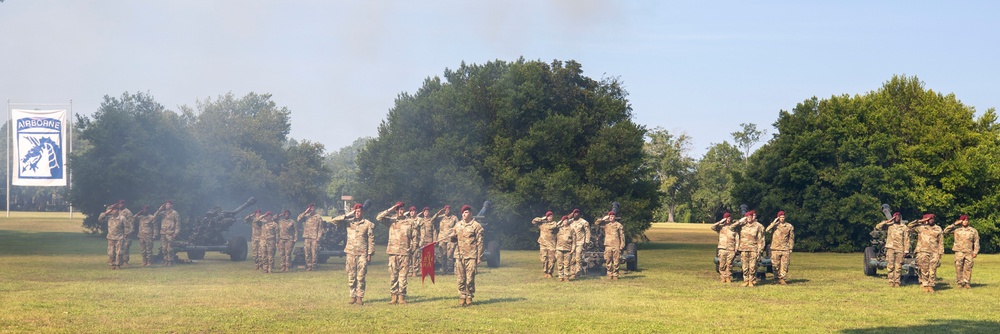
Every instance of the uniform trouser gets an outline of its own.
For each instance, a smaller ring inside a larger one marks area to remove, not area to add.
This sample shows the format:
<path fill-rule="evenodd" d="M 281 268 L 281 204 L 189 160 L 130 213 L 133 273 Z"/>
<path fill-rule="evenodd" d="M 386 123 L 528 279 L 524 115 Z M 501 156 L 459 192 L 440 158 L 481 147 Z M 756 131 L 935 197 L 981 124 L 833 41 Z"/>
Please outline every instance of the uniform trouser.
<path fill-rule="evenodd" d="M 463 259 L 456 259 L 455 266 L 455 273 L 457 277 L 458 291 L 461 298 L 474 298 L 475 289 L 475 279 L 477 268 L 476 259 L 470 258 L 465 258 Z"/>
<path fill-rule="evenodd" d="M 165 265 L 169 265 L 173 263 L 174 254 L 172 245 L 173 237 L 168 235 L 161 234 L 161 253 L 163 256 L 163 260 Z"/>
<path fill-rule="evenodd" d="M 571 267 L 572 259 L 573 252 L 569 250 L 556 250 L 556 261 L 558 265 L 558 272 L 559 278 L 563 279 L 567 278 L 572 275 L 571 271 Z"/>
<path fill-rule="evenodd" d="M 916 260 L 920 273 L 919 275 L 922 286 L 927 287 L 933 287 L 936 283 L 936 274 L 937 264 L 934 262 L 935 254 L 925 252 L 921 252 L 917 254 Z"/>
<path fill-rule="evenodd" d="M 784 250 L 771 250 L 772 267 L 775 275 L 779 280 L 783 280 L 787 279 L 788 268 L 790 261 L 790 251 Z"/>
<path fill-rule="evenodd" d="M 295 239 L 279 239 L 279 248 L 281 252 L 281 265 L 282 269 L 287 269 L 291 266 L 294 247 L 295 243 Z"/>
<path fill-rule="evenodd" d="M 444 272 L 452 272 L 455 261 L 454 255 L 455 249 L 455 244 L 450 242 L 442 242 L 437 244 L 441 247 L 439 249 L 441 257 L 442 268 Z"/>
<path fill-rule="evenodd" d="M 902 266 L 902 262 L 905 256 L 905 252 L 900 251 L 893 249 L 886 249 L 886 253 L 887 269 L 888 270 L 887 277 L 890 283 L 899 284 Z"/>
<path fill-rule="evenodd" d="M 965 252 L 955 252 L 956 282 L 960 284 L 969 284 L 971 278 L 972 270 L 974 263 L 973 253 Z"/>
<path fill-rule="evenodd" d="M 303 250 L 305 258 L 307 268 L 314 268 L 316 264 L 317 255 L 318 249 L 318 240 L 314 238 L 306 238 L 304 244 Z"/>
<path fill-rule="evenodd" d="M 742 270 L 744 282 L 756 283 L 757 279 L 756 275 L 758 264 L 759 257 L 759 253 L 755 251 L 741 251 Z"/>
<path fill-rule="evenodd" d="M 572 261 L 572 276 L 579 275 L 583 268 L 584 244 L 580 243 L 575 245 L 574 245 Z"/>
<path fill-rule="evenodd" d="M 549 248 L 541 248 L 539 254 L 540 260 L 542 264 L 543 274 L 552 275 L 555 266 L 556 258 L 555 253 L 556 253 L 555 249 Z"/>
<path fill-rule="evenodd" d="M 109 259 L 109 265 L 114 266 L 121 266 L 123 259 L 123 252 L 124 240 L 114 240 L 108 239 L 108 245 L 107 252 Z"/>
<path fill-rule="evenodd" d="M 123 264 L 128 264 L 130 259 L 130 249 L 132 242 L 132 240 L 127 237 L 123 240 Z"/>
<path fill-rule="evenodd" d="M 390 293 L 393 295 L 406 295 L 407 291 L 407 276 L 410 265 L 410 257 L 407 253 L 403 255 L 390 255 L 389 258 L 390 286 Z"/>
<path fill-rule="evenodd" d="M 718 257 L 719 259 L 718 270 L 722 279 L 731 278 L 732 274 L 731 272 L 732 268 L 732 264 L 735 257 L 736 252 L 731 250 L 722 249 L 718 249 Z"/>
<path fill-rule="evenodd" d="M 621 249 L 614 247 L 606 247 L 604 254 L 605 264 L 606 269 L 609 276 L 614 277 L 618 277 L 618 275 L 621 257 Z"/>
<path fill-rule="evenodd" d="M 140 240 L 140 244 L 142 255 L 142 260 L 144 265 L 149 265 L 152 261 L 152 253 L 154 241 L 152 237 L 141 237 Z"/>
<path fill-rule="evenodd" d="M 367 255 L 354 255 L 348 254 L 346 260 L 346 271 L 348 275 L 348 283 L 350 292 L 352 298 L 360 297 L 363 298 L 365 293 L 367 268 Z"/>
<path fill-rule="evenodd" d="M 255 265 L 259 268 L 261 265 L 261 246 L 260 248 L 261 241 L 260 237 L 251 237 L 251 249 L 253 258 Z"/>
<path fill-rule="evenodd" d="M 410 253 L 410 261 L 409 274 L 412 276 L 416 276 L 420 272 L 420 268 L 421 258 L 422 253 L 420 247 Z"/>
<path fill-rule="evenodd" d="M 261 239 L 262 255 L 262 266 L 264 270 L 269 271 L 273 268 L 274 262 L 274 258 L 276 253 L 277 243 L 275 239 Z"/>

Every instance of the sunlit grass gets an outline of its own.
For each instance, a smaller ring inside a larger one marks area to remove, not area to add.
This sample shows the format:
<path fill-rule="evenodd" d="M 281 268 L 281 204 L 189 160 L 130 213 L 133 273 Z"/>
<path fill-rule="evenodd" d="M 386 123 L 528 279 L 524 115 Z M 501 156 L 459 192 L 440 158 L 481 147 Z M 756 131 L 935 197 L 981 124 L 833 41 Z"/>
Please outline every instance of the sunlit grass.
<path fill-rule="evenodd" d="M 387 261 L 381 246 L 369 269 L 366 306 L 350 306 L 342 259 L 335 258 L 315 272 L 259 274 L 250 262 L 231 262 L 225 254 L 208 253 L 203 261 L 171 267 L 130 267 L 117 271 L 107 269 L 104 239 L 82 233 L 79 217 L 15 214 L 0 221 L 0 332 L 62 331 L 67 332 L 288 332 L 311 331 L 334 332 L 626 332 L 824 332 L 851 330 L 939 332 L 954 325 L 969 331 L 988 330 L 1000 325 L 996 310 L 1000 303 L 1000 255 L 982 255 L 977 259 L 972 290 L 954 289 L 951 255 L 945 255 L 938 294 L 924 294 L 915 284 L 892 290 L 882 277 L 873 278 L 862 275 L 861 254 L 793 253 L 789 286 L 765 284 L 753 289 L 719 283 L 713 268 L 715 234 L 702 224 L 655 224 L 647 234 L 653 242 L 640 246 L 638 272 L 624 274 L 620 281 L 609 282 L 596 275 L 565 284 L 541 277 L 537 251 L 503 251 L 501 268 L 480 267 L 474 307 L 459 308 L 454 275 L 437 276 L 437 285 L 411 278 L 407 306 L 389 305 Z M 133 263 L 138 257 L 138 246 L 133 244 Z"/>

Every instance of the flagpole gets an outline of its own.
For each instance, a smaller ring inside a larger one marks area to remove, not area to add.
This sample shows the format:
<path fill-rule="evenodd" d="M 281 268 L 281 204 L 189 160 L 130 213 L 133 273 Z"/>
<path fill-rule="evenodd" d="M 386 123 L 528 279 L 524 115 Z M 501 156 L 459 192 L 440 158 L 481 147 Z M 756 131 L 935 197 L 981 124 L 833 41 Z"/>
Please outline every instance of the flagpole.
<path fill-rule="evenodd" d="M 8 113 L 7 130 L 7 136 L 5 142 L 7 143 L 6 148 L 8 154 L 6 164 L 7 179 L 6 186 L 6 217 L 9 218 L 10 216 L 10 198 L 11 176 L 11 163 L 12 161 L 11 156 L 12 152 L 11 145 L 11 128 L 12 124 L 11 122 L 12 118 L 11 116 L 10 99 L 7 99 L 7 109 Z"/>
<path fill-rule="evenodd" d="M 72 151 L 73 136 L 72 134 L 73 128 L 72 124 L 73 114 L 73 102 L 71 98 L 69 105 L 69 114 L 67 118 L 67 124 L 69 125 L 67 129 L 68 145 L 66 152 L 64 152 L 65 157 L 63 159 L 63 171 L 66 173 L 68 189 L 66 199 L 70 199 L 72 193 L 71 172 L 68 166 L 68 159 Z M 67 200 L 69 211 L 69 218 L 73 220 L 73 207 L 72 202 Z"/>

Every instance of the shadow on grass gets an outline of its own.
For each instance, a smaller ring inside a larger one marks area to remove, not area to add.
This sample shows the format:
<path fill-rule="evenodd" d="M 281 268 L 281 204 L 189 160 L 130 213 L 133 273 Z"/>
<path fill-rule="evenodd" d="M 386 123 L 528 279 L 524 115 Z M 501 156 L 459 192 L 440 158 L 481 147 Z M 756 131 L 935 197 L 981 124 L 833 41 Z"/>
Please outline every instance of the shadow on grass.
<path fill-rule="evenodd" d="M 807 279 L 790 279 L 785 282 L 789 285 L 799 284 L 811 282 Z"/>
<path fill-rule="evenodd" d="M 647 243 L 642 243 L 638 245 L 638 252 L 640 253 L 639 257 L 641 257 L 641 252 L 644 250 L 696 250 L 701 251 L 706 250 L 710 251 L 716 248 L 716 244 L 704 244 L 682 243 L 649 242 Z"/>
<path fill-rule="evenodd" d="M 948 320 L 938 319 L 929 320 L 927 324 L 909 326 L 889 327 L 879 327 L 843 330 L 841 333 L 857 334 L 874 333 L 911 333 L 915 332 L 920 333 L 982 333 L 995 332 L 1000 323 L 991 321 L 956 320 L 952 319 Z"/>
<path fill-rule="evenodd" d="M 440 296 L 428 298 L 429 297 L 415 296 L 407 296 L 411 299 L 407 303 L 424 303 L 437 301 L 444 300 L 453 300 L 458 301 L 458 296 Z"/>
<path fill-rule="evenodd" d="M 493 298 L 479 301 L 475 301 L 474 304 L 481 304 L 485 305 L 488 304 L 505 303 L 509 303 L 522 301 L 526 301 L 528 298 L 519 297 L 513 298 L 509 297 L 507 298 Z"/>
<path fill-rule="evenodd" d="M 97 253 L 101 252 L 106 245 L 106 239 L 100 236 L 73 232 L 28 232 L 4 230 L 0 230 L 0 253 L 7 255 L 75 255 Z"/>

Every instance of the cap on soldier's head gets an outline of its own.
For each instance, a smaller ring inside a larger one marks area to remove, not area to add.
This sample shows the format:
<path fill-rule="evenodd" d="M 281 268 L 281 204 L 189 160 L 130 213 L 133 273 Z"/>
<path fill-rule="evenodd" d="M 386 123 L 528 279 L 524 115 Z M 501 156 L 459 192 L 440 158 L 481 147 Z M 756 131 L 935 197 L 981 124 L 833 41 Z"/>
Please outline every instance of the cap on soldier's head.
<path fill-rule="evenodd" d="M 169 200 L 165 201 L 165 204 L 172 204 L 172 200 L 167 199 Z"/>
<path fill-rule="evenodd" d="M 460 211 L 462 212 L 469 211 L 471 212 L 471 206 L 467 205 L 463 205 Z"/>
<path fill-rule="evenodd" d="M 931 213 L 928 213 L 923 216 L 923 219 L 930 219 L 935 218 L 935 215 Z"/>
<path fill-rule="evenodd" d="M 571 213 L 578 213 L 581 211 L 577 208 L 573 209 Z"/>
<path fill-rule="evenodd" d="M 358 209 L 362 209 L 363 207 L 364 206 L 360 203 L 356 203 L 358 204 L 355 204 L 353 208 L 356 210 Z"/>
<path fill-rule="evenodd" d="M 959 219 L 960 220 L 966 220 L 968 219 L 968 215 L 964 215 L 964 214 L 960 216 Z"/>
<path fill-rule="evenodd" d="M 425 207 L 421 210 L 424 211 L 430 211 L 430 208 L 429 207 Z"/>
<path fill-rule="evenodd" d="M 446 210 L 450 210 L 450 205 L 444 205 L 443 209 L 444 208 Z"/>
<path fill-rule="evenodd" d="M 396 202 L 395 205 L 397 208 L 402 208 L 404 205 L 404 203 L 400 201 L 398 202 Z"/>
<path fill-rule="evenodd" d="M 307 207 L 310 208 L 315 208 L 315 204 L 313 203 L 309 203 Z"/>
<path fill-rule="evenodd" d="M 613 211 L 610 211 L 606 214 L 609 216 L 613 216 L 617 214 Z"/>
<path fill-rule="evenodd" d="M 553 214 L 553 212 L 551 211 L 547 211 L 545 215 L 546 216 L 552 216 Z"/>
<path fill-rule="evenodd" d="M 416 211 L 416 207 L 415 206 L 411 206 L 409 209 L 409 211 Z"/>
<path fill-rule="evenodd" d="M 747 216 L 747 217 L 755 214 L 755 211 L 753 210 L 751 210 L 746 212 L 745 216 Z"/>
<path fill-rule="evenodd" d="M 563 215 L 565 216 L 562 216 L 561 220 L 565 220 L 569 219 L 569 216 L 567 215 Z"/>
<path fill-rule="evenodd" d="M 261 214 L 261 210 L 260 209 L 256 209 L 258 210 L 255 210 L 254 214 L 258 215 Z"/>
<path fill-rule="evenodd" d="M 125 200 L 124 199 L 120 199 L 117 203 L 117 204 L 122 205 L 126 204 L 125 203 Z"/>
<path fill-rule="evenodd" d="M 730 212 L 726 212 L 723 214 L 723 218 L 729 218 L 731 216 Z"/>
<path fill-rule="evenodd" d="M 270 211 L 266 211 L 268 212 L 265 212 L 263 216 L 268 216 L 272 215 L 272 212 Z"/>
<path fill-rule="evenodd" d="M 149 206 L 148 205 L 144 205 L 142 208 L 142 210 L 147 211 L 149 210 Z"/>
<path fill-rule="evenodd" d="M 901 216 L 900 212 L 894 212 L 892 216 L 897 218 L 900 217 L 901 217 Z"/>
<path fill-rule="evenodd" d="M 285 209 L 282 211 L 282 215 L 288 216 L 289 214 L 290 216 L 290 211 L 287 209 Z"/>
<path fill-rule="evenodd" d="M 777 214 L 777 216 L 783 216 L 785 215 L 784 211 L 779 211 Z"/>

